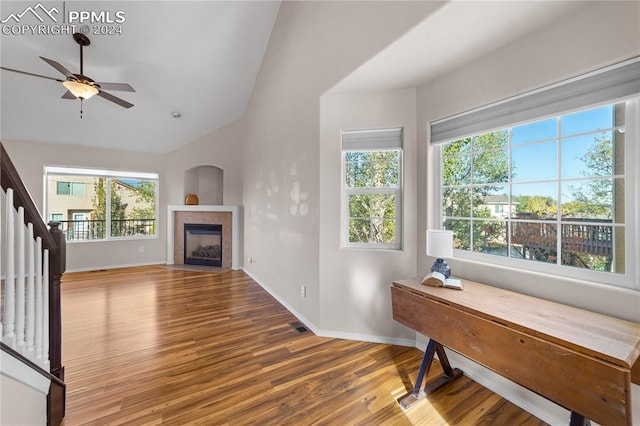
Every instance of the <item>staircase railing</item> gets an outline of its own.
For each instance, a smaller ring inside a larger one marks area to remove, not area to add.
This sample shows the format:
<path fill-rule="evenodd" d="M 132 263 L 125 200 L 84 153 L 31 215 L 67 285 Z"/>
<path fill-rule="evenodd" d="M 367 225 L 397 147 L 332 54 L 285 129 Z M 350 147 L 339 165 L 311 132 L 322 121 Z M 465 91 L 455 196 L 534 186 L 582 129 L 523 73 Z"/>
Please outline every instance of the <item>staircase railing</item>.
<path fill-rule="evenodd" d="M 2 244 L 0 250 L 4 267 L 0 324 L 0 333 L 3 343 L 24 359 L 26 364 L 33 363 L 51 373 L 57 380 L 52 380 L 47 402 L 48 412 L 48 425 L 59 425 L 64 416 L 66 393 L 64 382 L 64 368 L 62 364 L 62 347 L 60 293 L 60 282 L 66 266 L 66 251 L 65 238 L 57 222 L 51 222 L 47 227 L 2 144 L 0 142 L 0 184 L 5 193 L 4 226 L 0 232 Z"/>

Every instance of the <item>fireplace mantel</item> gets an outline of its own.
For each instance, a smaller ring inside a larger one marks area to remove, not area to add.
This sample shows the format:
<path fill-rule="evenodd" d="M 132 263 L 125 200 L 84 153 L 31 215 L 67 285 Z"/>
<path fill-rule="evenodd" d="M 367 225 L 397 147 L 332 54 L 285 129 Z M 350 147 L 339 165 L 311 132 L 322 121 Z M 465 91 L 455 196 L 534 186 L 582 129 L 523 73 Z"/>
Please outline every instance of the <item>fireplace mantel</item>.
<path fill-rule="evenodd" d="M 240 233 L 241 227 L 240 216 L 241 206 L 233 205 L 168 205 L 167 216 L 167 253 L 166 264 L 171 265 L 175 263 L 174 256 L 174 232 L 175 212 L 227 212 L 232 214 L 232 257 L 231 268 L 234 270 L 242 269 L 242 260 L 240 252 Z"/>

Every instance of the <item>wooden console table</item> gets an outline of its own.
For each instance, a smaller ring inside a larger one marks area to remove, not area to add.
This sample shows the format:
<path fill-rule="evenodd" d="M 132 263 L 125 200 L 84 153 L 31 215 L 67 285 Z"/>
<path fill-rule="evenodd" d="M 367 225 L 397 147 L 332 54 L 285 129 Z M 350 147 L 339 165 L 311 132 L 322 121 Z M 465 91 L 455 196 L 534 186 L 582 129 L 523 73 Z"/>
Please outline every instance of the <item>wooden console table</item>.
<path fill-rule="evenodd" d="M 640 324 L 613 318 L 588 311 L 465 280 L 463 291 L 419 285 L 419 278 L 395 281 L 391 287 L 394 319 L 431 338 L 417 382 L 418 388 L 434 350 L 442 357 L 444 346 L 541 395 L 572 411 L 571 424 L 590 419 L 603 425 L 632 425 L 631 383 L 640 384 Z M 444 354 L 445 376 L 438 385 L 453 379 L 462 373 L 458 370 L 451 369 Z M 437 386 L 426 387 L 427 392 Z"/>

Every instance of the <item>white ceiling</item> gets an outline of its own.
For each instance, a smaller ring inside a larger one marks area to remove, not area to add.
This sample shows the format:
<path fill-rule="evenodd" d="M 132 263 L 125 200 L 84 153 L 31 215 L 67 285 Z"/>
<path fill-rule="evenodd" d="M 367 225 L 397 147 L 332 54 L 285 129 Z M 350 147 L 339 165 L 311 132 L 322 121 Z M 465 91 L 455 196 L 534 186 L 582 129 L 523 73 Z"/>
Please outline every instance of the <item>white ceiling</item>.
<path fill-rule="evenodd" d="M 84 49 L 84 74 L 99 82 L 130 83 L 136 93 L 109 91 L 114 95 L 134 104 L 129 110 L 98 97 L 84 101 L 82 119 L 80 119 L 80 101 L 59 99 L 66 90 L 59 82 L 4 71 L 0 72 L 1 120 L 0 135 L 1 139 L 73 144 L 151 152 L 168 152 L 242 117 L 251 94 L 280 4 L 274 1 L 250 2 L 246 1 L 74 2 L 43 2 L 47 9 L 55 5 L 61 13 L 64 6 L 67 18 L 70 10 L 110 11 L 112 21 L 119 10 L 125 12 L 121 35 L 89 35 L 92 44 Z M 0 62 L 2 66 L 57 78 L 64 76 L 38 57 L 42 56 L 57 61 L 73 73 L 79 73 L 79 47 L 70 35 L 2 35 L 0 39 Z M 38 0 L 23 2 L 1 2 L 0 20 L 38 4 Z M 39 23 L 33 15 L 25 15 L 20 23 Z M 182 114 L 181 119 L 174 119 L 171 114 L 176 111 Z M 54 23 L 45 15 L 45 25 Z"/>
<path fill-rule="evenodd" d="M 80 119 L 80 101 L 59 99 L 66 90 L 57 82 L 4 71 L 0 72 L 0 135 L 2 139 L 72 144 L 150 152 L 169 152 L 242 117 L 250 97 L 280 5 L 280 1 L 213 1 L 69 2 L 56 1 L 43 4 L 71 10 L 109 11 L 114 18 L 117 11 L 124 11 L 121 35 L 89 35 L 92 44 L 84 49 L 84 74 L 98 82 L 122 82 L 131 84 L 137 92 L 110 92 L 136 105 L 129 110 L 97 97 L 85 101 L 83 119 Z M 586 3 L 575 1 L 476 1 L 449 1 L 335 86 L 331 93 L 415 86 L 473 60 L 565 16 Z M 54 77 L 62 75 L 38 57 L 43 56 L 58 62 L 74 73 L 79 72 L 79 48 L 70 35 L 10 35 L 0 34 L 0 62 L 2 66 Z M 14 2 L 0 2 L 0 20 L 38 4 L 37 0 Z M 22 22 L 38 23 L 33 16 L 24 15 Z M 171 118 L 174 110 L 183 114 L 180 119 Z"/>

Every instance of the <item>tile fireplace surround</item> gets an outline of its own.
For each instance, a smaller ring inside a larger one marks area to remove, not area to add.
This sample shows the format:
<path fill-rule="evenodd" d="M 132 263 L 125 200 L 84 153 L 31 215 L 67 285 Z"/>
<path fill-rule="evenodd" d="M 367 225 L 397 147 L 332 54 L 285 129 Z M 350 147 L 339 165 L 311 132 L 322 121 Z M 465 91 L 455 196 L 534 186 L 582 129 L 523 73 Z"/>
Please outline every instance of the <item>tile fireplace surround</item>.
<path fill-rule="evenodd" d="M 167 252 L 166 265 L 183 264 L 183 257 L 182 229 L 176 232 L 176 225 L 182 223 L 209 223 L 212 219 L 223 225 L 223 267 L 237 270 L 242 268 L 240 249 L 240 206 L 228 205 L 169 205 L 167 213 Z M 228 251 L 231 255 L 229 262 Z"/>

